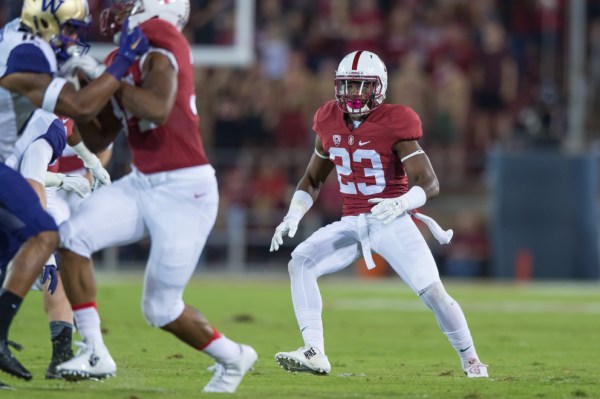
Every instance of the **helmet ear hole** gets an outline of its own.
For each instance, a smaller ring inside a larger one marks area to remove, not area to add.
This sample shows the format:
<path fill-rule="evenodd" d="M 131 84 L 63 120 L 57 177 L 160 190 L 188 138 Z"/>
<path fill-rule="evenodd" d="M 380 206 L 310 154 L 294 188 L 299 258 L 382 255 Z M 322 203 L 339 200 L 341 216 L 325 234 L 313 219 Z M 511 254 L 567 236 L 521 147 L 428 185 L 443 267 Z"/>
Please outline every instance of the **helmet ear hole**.
<path fill-rule="evenodd" d="M 47 21 L 45 21 L 47 20 L 43 18 L 39 20 L 41 21 L 40 22 L 43 29 L 48 29 L 49 27 L 49 25 Z"/>

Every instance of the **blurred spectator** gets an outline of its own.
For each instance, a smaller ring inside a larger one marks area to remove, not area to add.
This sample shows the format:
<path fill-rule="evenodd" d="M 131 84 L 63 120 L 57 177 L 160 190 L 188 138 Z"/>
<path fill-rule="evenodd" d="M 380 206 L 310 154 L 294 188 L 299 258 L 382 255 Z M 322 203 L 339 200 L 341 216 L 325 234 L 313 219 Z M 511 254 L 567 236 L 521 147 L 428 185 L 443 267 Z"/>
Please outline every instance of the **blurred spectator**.
<path fill-rule="evenodd" d="M 203 45 L 231 45 L 233 42 L 233 0 L 190 0 L 191 9 L 189 22 L 184 30 L 184 33 L 190 42 Z"/>
<path fill-rule="evenodd" d="M 425 70 L 422 58 L 417 51 L 412 51 L 399 58 L 397 69 L 388 71 L 389 85 L 387 95 L 387 101 L 394 104 L 400 104 L 409 106 L 415 110 L 422 120 L 425 134 L 427 135 L 429 131 L 430 119 L 430 102 L 433 97 L 431 81 Z"/>
<path fill-rule="evenodd" d="M 437 58 L 433 68 L 432 88 L 436 94 L 432 99 L 433 110 L 431 114 L 431 121 L 429 125 L 429 134 L 426 138 L 427 151 L 439 175 L 440 184 L 457 188 L 462 184 L 465 170 L 465 130 L 467 126 L 467 119 L 470 108 L 470 83 L 467 75 L 449 54 L 443 58 Z"/>
<path fill-rule="evenodd" d="M 388 61 L 386 65 L 390 71 L 398 67 L 403 67 L 398 62 L 409 52 L 418 50 L 415 45 L 413 35 L 414 9 L 403 3 L 397 3 L 389 12 L 386 31 L 384 37 L 385 52 L 381 55 Z"/>
<path fill-rule="evenodd" d="M 589 116 L 589 123 L 588 127 L 597 139 L 600 138 L 600 112 L 597 111 L 600 110 L 600 17 L 599 17 L 591 21 L 589 32 L 589 69 L 588 73 L 589 79 L 588 89 L 589 97 L 589 102 L 587 115 Z"/>
<path fill-rule="evenodd" d="M 454 231 L 454 235 L 452 239 L 452 245 L 445 247 L 446 251 L 445 262 L 445 271 L 448 275 L 462 277 L 471 277 L 484 275 L 487 271 L 487 261 L 489 254 L 487 235 L 480 216 L 474 212 L 465 210 L 457 213 L 455 222 L 453 226 Z"/>
<path fill-rule="evenodd" d="M 512 123 L 510 111 L 510 106 L 517 94 L 518 79 L 516 65 L 506 46 L 506 33 L 503 27 L 497 21 L 488 21 L 481 28 L 481 45 L 473 72 L 473 130 L 472 143 L 475 150 L 487 150 L 495 140 L 505 140 L 510 136 Z"/>
<path fill-rule="evenodd" d="M 267 79 L 272 81 L 282 79 L 288 71 L 289 65 L 289 45 L 284 34 L 281 22 L 277 21 L 269 22 L 263 31 L 258 32 L 257 37 L 257 45 L 258 53 L 263 75 Z"/>
<path fill-rule="evenodd" d="M 304 55 L 298 51 L 294 51 L 290 56 L 290 66 L 281 83 L 280 90 L 277 94 L 279 109 L 279 120 L 276 127 L 276 135 L 275 142 L 279 148 L 288 148 L 292 149 L 305 148 L 310 148 L 309 146 L 313 141 L 310 134 L 310 129 L 312 126 L 312 118 L 315 106 L 310 95 L 313 89 L 314 78 L 306 66 Z"/>
<path fill-rule="evenodd" d="M 272 216 L 275 211 L 284 207 L 284 197 L 287 189 L 288 183 L 286 175 L 280 166 L 276 157 L 264 156 L 257 160 L 257 163 L 250 177 L 248 194 L 250 198 L 250 204 L 255 228 L 263 228 L 270 231 L 273 223 Z"/>
<path fill-rule="evenodd" d="M 381 41 L 385 24 L 384 16 L 378 6 L 378 0 L 354 0 L 352 4 L 350 16 L 348 23 L 343 27 L 343 35 L 346 41 L 346 53 L 358 50 L 368 50 L 378 54 L 383 54 L 382 50 Z"/>

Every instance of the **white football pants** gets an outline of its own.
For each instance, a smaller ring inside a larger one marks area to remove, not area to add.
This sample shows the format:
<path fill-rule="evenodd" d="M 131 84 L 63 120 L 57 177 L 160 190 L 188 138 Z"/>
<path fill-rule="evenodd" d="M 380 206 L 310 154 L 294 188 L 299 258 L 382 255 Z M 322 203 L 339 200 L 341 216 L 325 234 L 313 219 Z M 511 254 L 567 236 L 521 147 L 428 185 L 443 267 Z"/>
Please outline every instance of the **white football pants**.
<path fill-rule="evenodd" d="M 347 216 L 338 221 L 319 229 L 293 251 L 289 267 L 293 306 L 306 346 L 316 346 L 324 353 L 323 325 L 321 316 L 322 308 L 322 299 L 317 282 L 318 277 L 344 269 L 361 255 L 361 242 L 382 256 L 402 279 L 417 294 L 440 279 L 436 264 L 427 243 L 411 218 L 405 214 L 386 225 L 368 213 L 357 216 Z"/>
<path fill-rule="evenodd" d="M 170 323 L 180 316 L 184 308 L 182 297 L 184 289 L 195 269 L 208 236 L 215 222 L 218 209 L 218 188 L 214 169 L 209 165 L 176 170 L 145 175 L 135 169 L 129 174 L 110 185 L 102 187 L 85 200 L 67 222 L 60 226 L 61 246 L 89 259 L 95 251 L 114 246 L 119 246 L 135 242 L 149 234 L 151 241 L 150 253 L 145 272 L 142 305 L 143 313 L 149 324 L 160 327 Z"/>
<path fill-rule="evenodd" d="M 360 248 L 359 218 L 366 218 L 369 240 L 371 249 L 383 257 L 401 278 L 417 294 L 422 290 L 435 282 L 440 281 L 438 269 L 432 254 L 424 238 L 411 218 L 405 214 L 386 225 L 368 213 L 363 215 L 342 217 L 341 220 L 325 226 L 314 233 L 293 251 L 290 266 L 290 272 L 292 279 L 292 285 L 301 286 L 312 281 L 321 276 L 341 270 L 348 266 L 361 255 Z M 311 300 L 301 291 L 293 293 L 294 303 L 301 307 Z M 299 268 L 300 263 L 305 266 Z"/>

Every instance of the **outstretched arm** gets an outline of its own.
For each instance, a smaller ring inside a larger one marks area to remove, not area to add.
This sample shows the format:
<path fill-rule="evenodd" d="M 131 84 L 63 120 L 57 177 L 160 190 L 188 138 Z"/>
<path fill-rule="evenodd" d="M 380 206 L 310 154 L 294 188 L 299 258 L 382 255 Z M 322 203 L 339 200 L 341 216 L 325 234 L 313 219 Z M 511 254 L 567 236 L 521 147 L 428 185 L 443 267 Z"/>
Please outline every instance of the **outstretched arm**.
<path fill-rule="evenodd" d="M 78 92 L 71 83 L 65 83 L 56 95 L 56 100 L 53 112 L 66 116 L 71 117 L 77 121 L 88 121 L 100 111 L 120 85 L 120 82 L 108 73 L 105 73 Z M 56 83 L 56 79 L 47 74 L 31 73 L 14 73 L 2 78 L 2 85 L 10 91 L 20 93 L 29 99 L 31 103 L 40 108 L 44 107 L 44 99 L 47 91 Z"/>
<path fill-rule="evenodd" d="M 287 214 L 276 230 L 271 242 L 270 252 L 277 251 L 283 242 L 283 236 L 294 237 L 301 219 L 310 208 L 318 196 L 321 188 L 325 180 L 331 171 L 334 165 L 325 154 L 322 145 L 320 138 L 317 137 L 315 144 L 315 152 L 310 160 L 305 173 L 298 183 L 296 192 L 292 198 L 290 206 Z"/>
<path fill-rule="evenodd" d="M 129 32 L 128 25 L 128 19 L 123 25 L 118 53 L 112 63 L 103 74 L 85 87 L 78 91 L 71 83 L 60 77 L 52 77 L 50 73 L 15 72 L 1 78 L 0 85 L 12 92 L 18 93 L 26 97 L 36 106 L 50 112 L 73 118 L 77 121 L 89 121 L 98 113 L 120 86 L 120 80 L 126 74 L 129 67 L 137 58 L 148 50 L 149 46 L 147 39 L 138 26 Z"/>

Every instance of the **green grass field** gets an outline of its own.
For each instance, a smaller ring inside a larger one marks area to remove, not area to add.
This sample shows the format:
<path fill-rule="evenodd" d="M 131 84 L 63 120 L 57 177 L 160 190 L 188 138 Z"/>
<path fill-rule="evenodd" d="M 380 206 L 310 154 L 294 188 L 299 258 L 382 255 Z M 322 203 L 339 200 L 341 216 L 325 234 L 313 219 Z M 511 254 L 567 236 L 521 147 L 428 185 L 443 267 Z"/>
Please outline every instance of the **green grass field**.
<path fill-rule="evenodd" d="M 464 308 L 482 361 L 490 365 L 490 379 L 471 380 L 463 376 L 457 356 L 426 307 L 397 279 L 358 281 L 334 276 L 322 280 L 326 349 L 332 365 L 331 376 L 325 377 L 283 372 L 272 358 L 277 351 L 297 349 L 302 343 L 293 313 L 287 279 L 249 277 L 245 280 L 210 277 L 193 280 L 186 292 L 186 301 L 201 310 L 217 328 L 232 339 L 251 344 L 259 354 L 259 363 L 243 382 L 235 396 L 243 398 L 600 398 L 600 286 L 569 284 L 524 285 L 446 282 L 447 290 Z M 118 366 L 118 376 L 103 382 L 84 382 L 46 381 L 43 376 L 50 356 L 48 329 L 39 294 L 34 291 L 28 296 L 9 336 L 26 347 L 16 356 L 34 373 L 34 380 L 26 382 L 1 374 L 0 379 L 14 387 L 13 391 L 0 391 L 0 398 L 39 399 L 105 398 L 118 399 L 186 398 L 208 396 L 199 392 L 211 376 L 205 369 L 212 363 L 208 357 L 185 346 L 164 332 L 147 326 L 140 312 L 141 275 L 115 278 L 101 277 L 98 300 L 106 342 Z"/>

